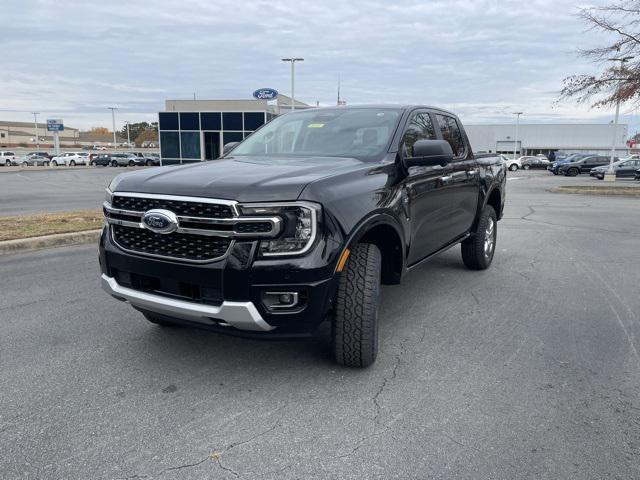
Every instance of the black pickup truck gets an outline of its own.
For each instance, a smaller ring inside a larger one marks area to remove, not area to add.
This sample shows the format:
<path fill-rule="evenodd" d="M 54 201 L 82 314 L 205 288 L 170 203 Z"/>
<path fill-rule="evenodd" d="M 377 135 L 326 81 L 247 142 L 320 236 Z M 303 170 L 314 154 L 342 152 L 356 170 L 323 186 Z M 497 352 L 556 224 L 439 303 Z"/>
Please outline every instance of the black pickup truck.
<path fill-rule="evenodd" d="M 331 323 L 335 361 L 343 365 L 363 367 L 375 362 L 378 346 L 378 312 L 380 284 L 399 284 L 405 272 L 460 242 L 463 262 L 469 269 L 485 269 L 491 264 L 496 246 L 497 222 L 502 216 L 505 197 L 506 169 L 502 160 L 494 155 L 474 155 L 459 119 L 450 112 L 426 106 L 358 106 L 307 110 L 280 115 L 238 144 L 226 145 L 223 159 L 211 162 L 155 168 L 119 175 L 109 184 L 104 204 L 105 226 L 99 245 L 103 288 L 115 298 L 128 302 L 151 322 L 160 325 L 185 324 L 233 334 L 263 338 L 311 336 L 325 319 Z"/>

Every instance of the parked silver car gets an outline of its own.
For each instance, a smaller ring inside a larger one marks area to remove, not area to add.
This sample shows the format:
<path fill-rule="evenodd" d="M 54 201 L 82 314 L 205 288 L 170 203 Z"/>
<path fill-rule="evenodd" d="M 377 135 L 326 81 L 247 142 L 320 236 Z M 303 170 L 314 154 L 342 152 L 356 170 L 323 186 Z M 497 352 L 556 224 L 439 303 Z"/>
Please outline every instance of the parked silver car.
<path fill-rule="evenodd" d="M 111 166 L 115 167 L 122 166 L 128 166 L 145 165 L 146 159 L 143 157 L 139 157 L 134 154 L 130 153 L 114 153 L 110 155 L 111 159 Z"/>
<path fill-rule="evenodd" d="M 12 160 L 11 164 L 17 166 L 50 166 L 50 159 L 47 157 L 36 155 L 26 155 Z"/>

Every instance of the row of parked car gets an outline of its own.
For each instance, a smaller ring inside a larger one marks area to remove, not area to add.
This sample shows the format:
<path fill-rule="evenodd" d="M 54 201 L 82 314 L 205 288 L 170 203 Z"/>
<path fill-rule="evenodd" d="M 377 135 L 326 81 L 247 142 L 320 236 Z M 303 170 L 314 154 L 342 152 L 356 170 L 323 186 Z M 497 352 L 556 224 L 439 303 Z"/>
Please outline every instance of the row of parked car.
<path fill-rule="evenodd" d="M 528 170 L 532 168 L 546 168 L 551 163 L 546 156 L 542 154 L 539 154 L 535 156 L 522 156 L 516 159 L 510 158 L 503 154 L 499 155 L 501 156 L 507 166 L 508 170 L 512 171 L 516 171 L 520 169 Z"/>
<path fill-rule="evenodd" d="M 160 165 L 160 156 L 156 153 L 126 152 L 104 153 L 90 153 L 81 151 L 67 152 L 55 156 L 43 151 L 37 151 L 29 152 L 22 156 L 16 156 L 14 152 L 8 151 L 0 151 L 0 166 L 73 166 L 80 165 L 103 166 L 151 166 Z"/>
<path fill-rule="evenodd" d="M 602 180 L 609 168 L 610 160 L 609 156 L 576 153 L 568 156 L 549 164 L 548 170 L 555 175 L 577 176 L 583 173 L 589 173 L 591 176 Z M 635 154 L 629 157 L 621 159 L 614 157 L 613 169 L 617 178 L 633 178 L 640 179 L 640 160 Z"/>

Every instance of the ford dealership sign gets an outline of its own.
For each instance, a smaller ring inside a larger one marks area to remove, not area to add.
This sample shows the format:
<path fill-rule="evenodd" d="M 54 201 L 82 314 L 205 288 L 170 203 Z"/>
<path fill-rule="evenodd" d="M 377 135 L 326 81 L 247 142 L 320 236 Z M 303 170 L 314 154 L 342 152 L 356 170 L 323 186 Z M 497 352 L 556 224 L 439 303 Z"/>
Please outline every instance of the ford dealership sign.
<path fill-rule="evenodd" d="M 278 92 L 274 89 L 270 88 L 262 88 L 253 92 L 253 97 L 259 100 L 274 100 L 278 96 Z"/>

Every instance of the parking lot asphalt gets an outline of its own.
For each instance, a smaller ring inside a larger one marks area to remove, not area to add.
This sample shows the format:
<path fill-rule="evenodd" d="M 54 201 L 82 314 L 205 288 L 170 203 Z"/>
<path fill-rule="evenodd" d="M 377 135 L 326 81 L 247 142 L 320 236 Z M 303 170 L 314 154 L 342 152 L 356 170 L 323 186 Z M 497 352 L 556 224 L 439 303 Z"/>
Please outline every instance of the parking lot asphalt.
<path fill-rule="evenodd" d="M 104 198 L 104 191 L 113 177 L 120 173 L 134 170 L 132 168 L 93 167 L 74 168 L 57 167 L 48 169 L 33 169 L 25 168 L 19 171 L 0 171 L 0 216 L 7 215 L 18 215 L 35 213 L 69 211 L 87 209 L 100 208 Z"/>
<path fill-rule="evenodd" d="M 147 323 L 140 314 L 99 290 L 96 246 L 63 248 L 0 258 L 0 278 L 4 279 L 0 304 L 0 479 L 126 479 L 349 478 L 566 479 L 640 478 L 640 199 L 556 194 L 545 191 L 549 177 L 539 173 L 510 176 L 505 217 L 500 223 L 495 263 L 485 272 L 464 270 L 457 247 L 406 275 L 402 285 L 383 288 L 381 313 L 381 352 L 374 366 L 360 371 L 333 365 L 325 336 L 309 342 L 259 342 L 183 328 L 160 328 Z"/>

